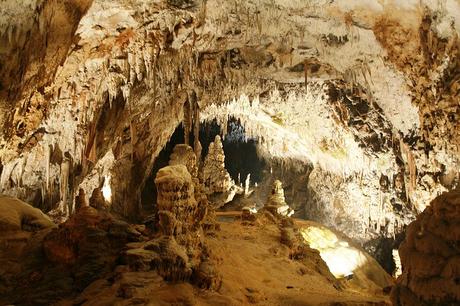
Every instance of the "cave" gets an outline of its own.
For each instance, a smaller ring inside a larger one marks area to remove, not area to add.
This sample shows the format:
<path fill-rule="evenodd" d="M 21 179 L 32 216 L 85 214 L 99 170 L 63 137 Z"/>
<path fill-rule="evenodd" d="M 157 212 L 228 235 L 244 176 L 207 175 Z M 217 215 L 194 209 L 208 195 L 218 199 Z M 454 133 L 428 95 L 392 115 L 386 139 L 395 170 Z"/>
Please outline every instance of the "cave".
<path fill-rule="evenodd" d="M 460 6 L 456 0 L 387 1 L 185 0 L 125 1 L 121 0 L 25 1 L 3 0 L 0 19 L 0 305 L 387 305 L 404 306 L 459 305 L 460 299 Z"/>

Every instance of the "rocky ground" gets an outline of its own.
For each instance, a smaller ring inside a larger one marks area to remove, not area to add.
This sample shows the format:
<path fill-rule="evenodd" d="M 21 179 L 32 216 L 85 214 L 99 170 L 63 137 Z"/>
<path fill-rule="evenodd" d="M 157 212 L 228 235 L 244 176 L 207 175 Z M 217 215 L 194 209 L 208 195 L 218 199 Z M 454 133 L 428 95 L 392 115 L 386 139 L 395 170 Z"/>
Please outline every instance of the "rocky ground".
<path fill-rule="evenodd" d="M 146 263 L 147 257 L 140 257 L 131 251 L 143 245 L 145 252 L 150 252 L 146 246 L 156 235 L 143 225 L 131 225 L 105 213 L 86 206 L 59 227 L 51 227 L 33 232 L 17 229 L 1 236 L 2 245 L 10 247 L 2 248 L 1 259 L 4 264 L 0 276 L 1 304 L 28 305 L 228 305 L 250 304 L 265 305 L 337 305 L 385 305 L 389 304 L 389 296 L 384 293 L 384 287 L 391 286 L 392 280 L 374 260 L 368 263 L 377 274 L 383 275 L 383 281 L 361 276 L 349 279 L 336 279 L 330 272 L 318 252 L 309 248 L 300 252 L 294 247 L 296 238 L 283 238 L 283 228 L 291 228 L 296 231 L 297 225 L 284 224 L 269 214 L 262 214 L 251 221 L 242 221 L 240 213 L 218 217 L 217 225 L 205 236 L 204 241 L 210 254 L 208 261 L 212 263 L 213 275 L 218 275 L 217 286 L 210 289 L 200 288 L 194 280 L 167 282 L 161 272 L 150 267 L 142 269 L 139 263 Z M 301 223 L 302 228 L 319 225 Z"/>

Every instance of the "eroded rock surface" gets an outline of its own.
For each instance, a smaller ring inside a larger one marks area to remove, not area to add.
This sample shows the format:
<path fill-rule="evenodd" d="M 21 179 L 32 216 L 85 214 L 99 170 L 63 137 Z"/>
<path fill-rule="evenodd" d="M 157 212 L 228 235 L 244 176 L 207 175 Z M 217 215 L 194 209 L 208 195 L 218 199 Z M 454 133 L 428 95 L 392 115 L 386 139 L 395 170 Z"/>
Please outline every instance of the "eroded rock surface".
<path fill-rule="evenodd" d="M 460 300 L 460 264 L 459 257 L 460 251 L 459 247 L 460 237 L 460 191 L 452 191 L 441 195 L 431 202 L 424 212 L 420 214 L 414 222 L 409 225 L 405 239 L 399 249 L 402 267 L 402 275 L 397 279 L 397 284 L 392 293 L 392 300 L 395 305 L 457 305 Z"/>
<path fill-rule="evenodd" d="M 200 287 L 211 289 L 218 289 L 221 283 L 220 278 L 213 268 L 213 263 L 207 260 L 209 256 L 204 240 L 204 233 L 201 225 L 207 213 L 206 203 L 202 201 L 198 202 L 195 198 L 195 184 L 185 165 L 178 163 L 159 170 L 155 179 L 155 183 L 158 191 L 157 205 L 158 213 L 158 237 L 142 245 L 133 244 L 131 249 L 127 250 L 126 255 L 129 266 L 136 271 L 157 271 L 166 281 L 192 281 Z"/>
<path fill-rule="evenodd" d="M 10 197 L 0 195 L 0 230 L 4 232 L 11 231 L 17 231 L 21 230 L 28 231 L 35 231 L 48 228 L 51 228 L 55 226 L 51 219 L 40 210 L 20 200 Z"/>
<path fill-rule="evenodd" d="M 264 207 L 273 214 L 278 214 L 282 216 L 290 217 L 294 212 L 285 202 L 284 191 L 282 186 L 282 182 L 276 179 L 273 184 L 271 192 L 267 202 Z"/>
<path fill-rule="evenodd" d="M 24 232 L 17 232 L 9 237 L 11 247 L 3 248 L 0 254 L 0 262 L 8 263 L 0 275 L 0 288 L 2 295 L 0 303 L 23 305 L 50 305 L 66 297 L 71 297 L 77 294 L 95 280 L 99 278 L 110 274 L 121 259 L 121 251 L 127 243 L 141 241 L 146 239 L 144 235 L 145 228 L 141 226 L 130 225 L 125 222 L 115 218 L 108 213 L 87 206 L 81 208 L 64 223 L 57 228 L 42 230 L 32 235 L 28 235 Z"/>

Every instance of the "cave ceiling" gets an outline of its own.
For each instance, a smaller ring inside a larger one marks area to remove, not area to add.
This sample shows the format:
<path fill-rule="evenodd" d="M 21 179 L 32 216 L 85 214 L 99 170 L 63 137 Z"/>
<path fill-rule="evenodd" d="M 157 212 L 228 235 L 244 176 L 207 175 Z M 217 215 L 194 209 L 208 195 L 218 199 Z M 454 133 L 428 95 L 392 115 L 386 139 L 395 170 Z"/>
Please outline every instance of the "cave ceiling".
<path fill-rule="evenodd" d="M 203 111 L 211 105 L 234 115 L 243 108 L 225 103 L 231 101 L 261 101 L 250 111 L 261 115 L 246 128 L 254 134 L 278 135 L 286 140 L 282 147 L 266 146 L 271 155 L 287 153 L 321 166 L 322 170 L 345 176 L 357 176 L 365 170 L 376 176 L 398 173 L 398 157 L 403 164 L 409 191 L 416 206 L 450 184 L 433 184 L 425 173 L 447 175 L 458 166 L 460 138 L 460 65 L 458 33 L 460 28 L 460 4 L 459 0 L 431 1 L 369 0 L 365 1 L 333 0 L 292 1 L 276 0 L 241 1 L 193 0 L 144 1 L 126 0 L 26 1 L 2 0 L 0 23 L 0 190 L 31 202 L 50 198 L 55 184 L 60 178 L 62 161 L 69 157 L 75 169 L 73 176 L 75 190 L 95 188 L 100 177 L 110 172 L 116 191 L 113 197 L 114 206 L 125 215 L 139 208 L 136 201 L 128 205 L 126 199 L 138 198 L 156 157 L 184 116 L 183 104 L 194 95 Z M 282 125 L 263 125 L 267 115 Z M 348 193 L 356 192 L 356 188 L 349 187 Z"/>

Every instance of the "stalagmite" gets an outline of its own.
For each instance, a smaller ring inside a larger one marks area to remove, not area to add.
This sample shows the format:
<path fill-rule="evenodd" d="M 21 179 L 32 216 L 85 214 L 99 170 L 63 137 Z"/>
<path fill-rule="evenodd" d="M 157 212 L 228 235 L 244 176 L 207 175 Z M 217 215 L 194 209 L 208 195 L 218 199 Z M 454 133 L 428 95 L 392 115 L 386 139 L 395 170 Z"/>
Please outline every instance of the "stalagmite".
<path fill-rule="evenodd" d="M 236 185 L 225 168 L 225 156 L 220 136 L 216 135 L 214 142 L 210 143 L 207 156 L 205 158 L 202 171 L 203 182 L 206 194 L 208 195 L 216 207 L 220 207 L 232 200 L 236 194 L 243 194 L 244 189 Z"/>
<path fill-rule="evenodd" d="M 264 207 L 266 209 L 272 213 L 276 215 L 286 216 L 289 217 L 293 215 L 294 211 L 287 205 L 285 201 L 284 192 L 281 181 L 275 180 L 273 184 L 272 190 L 268 200 Z"/>
<path fill-rule="evenodd" d="M 189 145 L 183 144 L 177 144 L 174 148 L 172 153 L 170 157 L 169 165 L 173 166 L 176 165 L 184 165 L 187 169 L 187 170 L 192 176 L 192 178 L 197 178 L 198 176 L 197 158 L 193 150 Z"/>
<path fill-rule="evenodd" d="M 148 270 L 153 267 L 167 281 L 193 281 L 200 287 L 211 289 L 218 289 L 221 283 L 221 279 L 207 259 L 208 255 L 203 252 L 203 241 L 201 225 L 206 213 L 195 198 L 195 185 L 192 177 L 177 155 L 181 150 L 190 151 L 193 156 L 191 147 L 184 145 L 179 145 L 175 151 L 176 155 L 172 160 L 173 165 L 160 169 L 155 179 L 158 195 L 157 201 L 160 237 L 148 242 L 141 248 L 129 249 L 126 254 L 129 265 L 134 269 Z M 202 266 L 205 261 L 207 266 Z M 192 169 L 196 168 L 195 164 Z"/>
<path fill-rule="evenodd" d="M 245 181 L 244 195 L 247 197 L 248 196 L 249 196 L 250 179 L 250 174 L 251 176 L 250 172 L 247 176 L 246 180 Z"/>
<path fill-rule="evenodd" d="M 392 274 L 393 251 L 407 233 L 401 248 L 402 274 L 394 288 L 398 303 L 419 305 L 458 304 L 459 270 L 456 198 L 444 197 L 445 206 L 437 201 L 423 211 L 436 195 L 460 187 L 460 77 L 460 7 L 455 0 L 392 1 L 180 0 L 149 1 L 103 0 L 50 1 L 42 0 L 0 0 L 0 193 L 21 199 L 46 213 L 59 227 L 55 229 L 39 211 L 0 201 L 0 222 L 10 230 L 0 232 L 0 305 L 74 305 L 267 304 L 388 304 L 391 279 L 366 256 L 339 281 L 331 278 L 319 254 L 299 239 L 296 224 L 317 222 L 334 229 L 311 237 L 311 245 L 332 238 L 338 250 L 330 259 L 338 268 L 351 259 L 345 246 L 355 241 L 367 249 Z"/>

